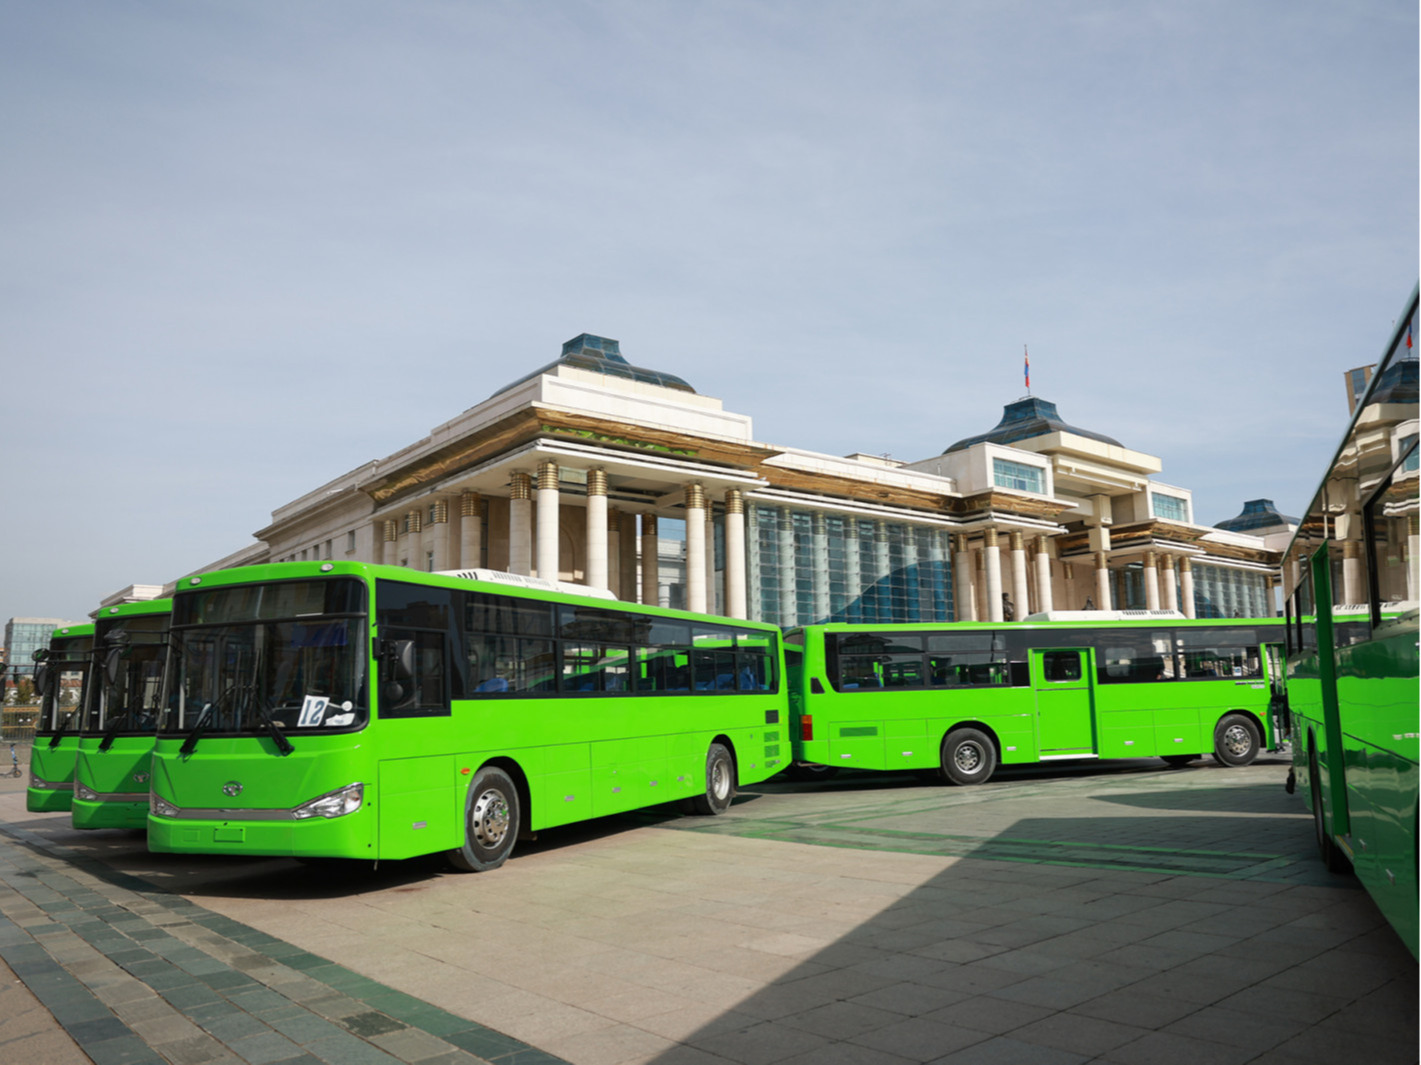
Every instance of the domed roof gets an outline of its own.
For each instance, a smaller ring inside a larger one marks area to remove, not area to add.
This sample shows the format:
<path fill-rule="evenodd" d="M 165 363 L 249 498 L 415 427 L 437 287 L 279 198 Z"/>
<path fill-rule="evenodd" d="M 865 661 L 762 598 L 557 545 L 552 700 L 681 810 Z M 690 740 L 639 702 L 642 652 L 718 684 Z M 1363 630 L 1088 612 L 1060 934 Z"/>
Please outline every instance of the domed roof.
<path fill-rule="evenodd" d="M 694 389 L 682 379 L 670 374 L 633 366 L 620 354 L 617 340 L 584 333 L 563 344 L 561 357 L 495 391 L 492 395 L 496 396 L 540 375 L 551 371 L 561 365 L 693 393 Z"/>
<path fill-rule="evenodd" d="M 1005 406 L 1002 420 L 990 432 L 958 441 L 945 450 L 944 454 L 964 449 L 979 443 L 1010 444 L 1055 432 L 1065 432 L 1115 446 L 1121 446 L 1118 441 L 1103 434 L 1074 427 L 1062 421 L 1054 403 L 1034 397 L 1027 397 Z"/>
<path fill-rule="evenodd" d="M 1244 510 L 1240 514 L 1230 519 L 1216 523 L 1214 527 L 1228 531 L 1249 532 L 1257 529 L 1299 525 L 1299 518 L 1279 514 L 1273 501 L 1269 499 L 1245 501 Z"/>

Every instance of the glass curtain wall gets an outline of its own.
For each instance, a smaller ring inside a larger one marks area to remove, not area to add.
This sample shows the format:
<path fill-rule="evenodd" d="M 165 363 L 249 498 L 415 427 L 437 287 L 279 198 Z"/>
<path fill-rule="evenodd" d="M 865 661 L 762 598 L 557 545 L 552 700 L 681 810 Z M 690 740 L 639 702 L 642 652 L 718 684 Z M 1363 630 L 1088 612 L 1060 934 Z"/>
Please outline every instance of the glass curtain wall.
<path fill-rule="evenodd" d="M 1193 567 L 1194 596 L 1196 617 L 1202 618 L 1269 617 L 1277 613 L 1272 605 L 1266 576 L 1261 573 L 1197 563 Z"/>
<path fill-rule="evenodd" d="M 834 621 L 886 623 L 953 620 L 949 535 L 945 530 L 900 522 L 866 519 L 786 507 L 756 505 L 747 507 L 747 579 L 750 618 L 788 626 Z"/>

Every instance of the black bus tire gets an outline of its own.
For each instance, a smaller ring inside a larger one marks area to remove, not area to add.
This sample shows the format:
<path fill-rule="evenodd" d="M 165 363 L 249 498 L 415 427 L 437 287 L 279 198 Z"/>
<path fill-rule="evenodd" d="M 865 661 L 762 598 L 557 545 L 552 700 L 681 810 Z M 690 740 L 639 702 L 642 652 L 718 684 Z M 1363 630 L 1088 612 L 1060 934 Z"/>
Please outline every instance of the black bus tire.
<path fill-rule="evenodd" d="M 509 774 L 496 766 L 486 766 L 478 771 L 468 789 L 464 819 L 465 839 L 464 845 L 448 852 L 449 863 L 457 870 L 468 872 L 490 871 L 502 865 L 512 852 L 520 829 L 521 812 L 517 787 Z"/>
<path fill-rule="evenodd" d="M 1213 755 L 1216 761 L 1225 766 L 1236 767 L 1248 765 L 1254 761 L 1261 749 L 1261 738 L 1257 724 L 1245 714 L 1229 714 L 1221 718 L 1214 731 L 1214 746 Z"/>
<path fill-rule="evenodd" d="M 959 785 L 982 784 L 990 778 L 996 767 L 996 751 L 992 740 L 980 730 L 969 728 L 961 728 L 950 732 L 943 741 L 941 752 L 941 768 L 943 776 L 951 783 Z"/>
<path fill-rule="evenodd" d="M 702 815 L 718 815 L 729 808 L 734 797 L 736 788 L 736 774 L 734 760 L 728 748 L 715 741 L 708 748 L 705 766 L 705 791 L 691 799 L 691 808 L 694 813 Z"/>

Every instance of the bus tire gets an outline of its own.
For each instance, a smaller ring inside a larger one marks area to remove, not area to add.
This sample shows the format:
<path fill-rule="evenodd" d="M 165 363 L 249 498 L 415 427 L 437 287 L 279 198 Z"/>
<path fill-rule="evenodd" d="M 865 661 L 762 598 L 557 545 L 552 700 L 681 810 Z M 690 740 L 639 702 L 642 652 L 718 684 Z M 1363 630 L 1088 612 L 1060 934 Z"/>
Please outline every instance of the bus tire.
<path fill-rule="evenodd" d="M 1325 868 L 1330 872 L 1338 874 L 1349 872 L 1350 863 L 1327 829 L 1323 809 L 1317 759 L 1315 751 L 1309 753 L 1310 802 L 1314 825 L 1316 842 L 1320 858 Z"/>
<path fill-rule="evenodd" d="M 1197 754 L 1177 754 L 1161 756 L 1164 762 L 1171 768 L 1182 768 L 1187 766 L 1200 756 Z"/>
<path fill-rule="evenodd" d="M 490 871 L 502 865 L 512 852 L 520 829 L 521 814 L 517 787 L 509 774 L 496 766 L 484 766 L 475 776 L 467 792 L 465 815 L 465 841 L 462 847 L 447 852 L 450 863 L 456 870 L 468 872 Z"/>
<path fill-rule="evenodd" d="M 1235 767 L 1248 765 L 1254 761 L 1261 747 L 1261 737 L 1256 723 L 1248 716 L 1241 714 L 1227 714 L 1219 721 L 1214 732 L 1214 759 L 1222 765 Z"/>
<path fill-rule="evenodd" d="M 736 777 L 735 764 L 729 749 L 719 742 L 713 742 L 708 748 L 705 765 L 705 786 L 704 793 L 691 798 L 691 808 L 694 813 L 702 815 L 718 815 L 729 808 L 734 797 L 736 788 Z"/>
<path fill-rule="evenodd" d="M 990 778 L 995 769 L 997 761 L 995 747 L 990 738 L 979 730 L 970 728 L 955 729 L 945 737 L 941 751 L 941 768 L 943 776 L 952 784 L 961 785 L 981 784 Z"/>

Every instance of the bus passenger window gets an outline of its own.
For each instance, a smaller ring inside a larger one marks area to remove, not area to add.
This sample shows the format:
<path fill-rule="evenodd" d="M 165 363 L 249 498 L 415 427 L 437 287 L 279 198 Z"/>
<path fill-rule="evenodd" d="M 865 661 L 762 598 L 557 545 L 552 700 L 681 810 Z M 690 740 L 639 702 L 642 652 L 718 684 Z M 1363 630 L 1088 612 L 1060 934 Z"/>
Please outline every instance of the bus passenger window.
<path fill-rule="evenodd" d="M 1044 676 L 1047 681 L 1058 683 L 1079 681 L 1082 679 L 1081 654 L 1075 651 L 1044 652 L 1042 659 Z"/>

